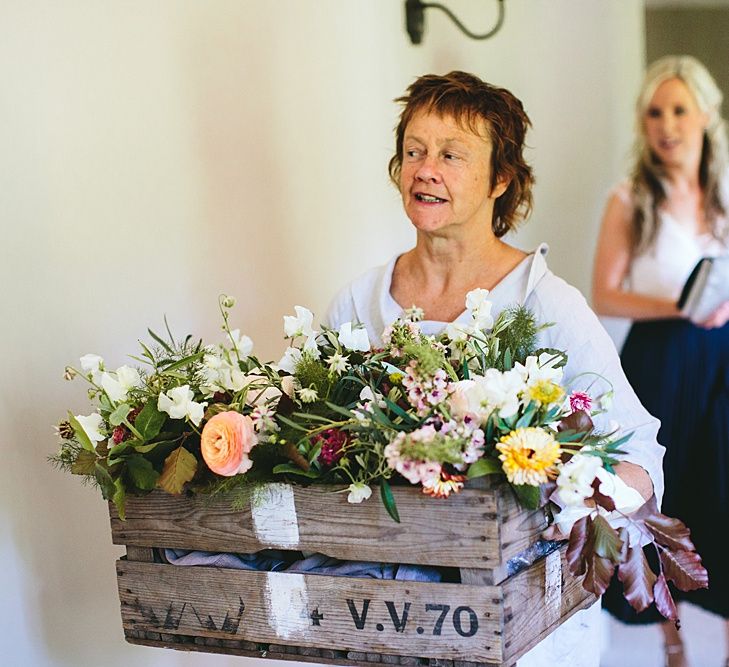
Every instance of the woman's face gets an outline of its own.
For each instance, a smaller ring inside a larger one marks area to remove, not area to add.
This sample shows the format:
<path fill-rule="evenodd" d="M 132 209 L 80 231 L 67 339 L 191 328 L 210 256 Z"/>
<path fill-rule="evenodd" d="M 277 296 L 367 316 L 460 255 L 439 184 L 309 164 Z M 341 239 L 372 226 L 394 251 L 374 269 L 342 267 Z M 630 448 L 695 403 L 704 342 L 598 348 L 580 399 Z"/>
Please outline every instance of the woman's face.
<path fill-rule="evenodd" d="M 414 115 L 404 131 L 403 155 L 400 179 L 400 190 L 406 214 L 419 231 L 436 232 L 455 226 L 486 225 L 490 231 L 495 199 L 505 191 L 506 185 L 497 184 L 492 193 L 490 188 L 491 170 L 490 166 L 491 148 L 485 121 L 479 129 L 481 136 L 464 129 L 451 117 L 422 112 Z"/>
<path fill-rule="evenodd" d="M 700 162 L 704 133 L 707 123 L 707 115 L 701 111 L 693 96 L 684 82 L 677 78 L 672 78 L 663 82 L 656 90 L 646 110 L 644 118 L 644 126 L 646 138 L 649 148 L 664 165 L 671 167 L 697 167 Z"/>

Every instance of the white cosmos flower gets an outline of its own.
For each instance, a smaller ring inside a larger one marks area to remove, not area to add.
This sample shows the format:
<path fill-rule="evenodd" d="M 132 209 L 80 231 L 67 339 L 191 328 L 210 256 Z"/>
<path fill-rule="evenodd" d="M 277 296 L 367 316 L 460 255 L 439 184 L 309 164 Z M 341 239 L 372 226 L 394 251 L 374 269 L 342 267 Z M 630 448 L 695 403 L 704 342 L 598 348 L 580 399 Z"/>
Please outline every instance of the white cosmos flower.
<path fill-rule="evenodd" d="M 370 343 L 366 329 L 360 326 L 353 328 L 351 321 L 341 325 L 338 331 L 338 340 L 343 347 L 349 350 L 367 352 L 370 348 Z"/>
<path fill-rule="evenodd" d="M 231 331 L 227 335 L 227 340 L 232 346 L 238 350 L 240 357 L 249 357 L 253 350 L 253 342 L 251 338 L 245 335 L 241 336 L 239 328 Z"/>
<path fill-rule="evenodd" d="M 354 483 L 349 485 L 349 493 L 347 499 L 349 503 L 356 504 L 360 503 L 364 500 L 369 499 L 372 493 L 371 487 L 363 483 Z"/>
<path fill-rule="evenodd" d="M 312 312 L 305 308 L 297 305 L 295 308 L 296 316 L 284 316 L 284 330 L 286 338 L 294 338 L 300 336 L 312 337 L 315 333 L 312 326 L 313 320 L 313 316 Z"/>
<path fill-rule="evenodd" d="M 114 373 L 102 372 L 100 380 L 100 384 L 113 404 L 126 400 L 129 390 L 135 387 L 141 386 L 142 382 L 139 372 L 135 368 L 125 365 L 116 370 Z"/>
<path fill-rule="evenodd" d="M 286 350 L 282 358 L 278 361 L 278 366 L 280 369 L 292 374 L 295 372 L 296 365 L 302 360 L 302 351 L 296 348 L 290 347 L 286 349 Z"/>
<path fill-rule="evenodd" d="M 95 443 L 105 440 L 106 436 L 101 434 L 100 430 L 103 424 L 103 419 L 101 415 L 97 413 L 93 413 L 87 416 L 79 415 L 75 415 L 75 418 L 82 428 L 85 433 L 91 441 Z"/>
<path fill-rule="evenodd" d="M 188 384 L 172 389 L 165 393 L 161 393 L 158 398 L 158 410 L 168 413 L 172 419 L 180 419 L 187 418 L 198 427 L 203 417 L 204 409 L 208 402 L 197 403 L 193 401 L 194 395 Z"/>
<path fill-rule="evenodd" d="M 103 367 L 103 359 L 101 356 L 94 354 L 86 354 L 80 358 L 81 367 L 87 377 L 90 377 L 94 383 L 98 384 L 101 376 L 101 370 Z"/>

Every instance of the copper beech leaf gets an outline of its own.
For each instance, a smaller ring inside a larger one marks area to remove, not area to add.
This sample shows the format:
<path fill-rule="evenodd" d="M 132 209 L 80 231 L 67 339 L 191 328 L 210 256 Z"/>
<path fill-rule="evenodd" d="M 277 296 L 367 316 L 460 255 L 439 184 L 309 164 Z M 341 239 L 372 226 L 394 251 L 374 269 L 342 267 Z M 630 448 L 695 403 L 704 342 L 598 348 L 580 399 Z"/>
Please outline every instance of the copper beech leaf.
<path fill-rule="evenodd" d="M 618 577 L 622 584 L 625 598 L 635 610 L 639 612 L 645 610 L 653 601 L 653 590 L 657 578 L 655 574 L 650 568 L 642 548 L 638 547 L 632 547 L 627 550 L 626 558 L 618 567 Z"/>
<path fill-rule="evenodd" d="M 644 524 L 653 535 L 658 543 L 667 547 L 673 550 L 678 550 L 695 551 L 695 547 L 689 537 L 690 533 L 689 529 L 678 519 L 666 516 L 656 512 L 655 514 L 644 519 Z"/>
<path fill-rule="evenodd" d="M 708 573 L 701 563 L 701 558 L 698 553 L 681 550 L 673 552 L 667 549 L 660 552 L 660 556 L 663 572 L 667 580 L 674 582 L 679 589 L 687 591 L 708 587 Z"/>
<path fill-rule="evenodd" d="M 157 483 L 160 488 L 169 493 L 178 495 L 182 493 L 185 483 L 189 482 L 194 476 L 197 469 L 197 458 L 182 446 L 180 446 L 169 454 L 165 460 L 162 472 Z"/>
<path fill-rule="evenodd" d="M 600 481 L 597 477 L 592 481 L 593 494 L 590 498 L 598 505 L 610 512 L 614 511 L 616 508 L 615 502 L 611 497 L 600 492 Z"/>
<path fill-rule="evenodd" d="M 561 420 L 558 426 L 558 431 L 573 431 L 577 433 L 588 433 L 592 431 L 594 427 L 591 417 L 585 410 L 577 410 Z"/>
<path fill-rule="evenodd" d="M 657 578 L 653 591 L 655 604 L 659 612 L 668 620 L 675 621 L 678 619 L 678 615 L 676 606 L 669 589 L 664 575 L 660 574 Z"/>
<path fill-rule="evenodd" d="M 573 576 L 580 576 L 585 574 L 587 566 L 584 551 L 587 539 L 588 531 L 588 516 L 585 516 L 575 522 L 572 527 L 569 538 L 569 545 L 566 554 L 566 558 L 569 566 L 569 570 Z"/>

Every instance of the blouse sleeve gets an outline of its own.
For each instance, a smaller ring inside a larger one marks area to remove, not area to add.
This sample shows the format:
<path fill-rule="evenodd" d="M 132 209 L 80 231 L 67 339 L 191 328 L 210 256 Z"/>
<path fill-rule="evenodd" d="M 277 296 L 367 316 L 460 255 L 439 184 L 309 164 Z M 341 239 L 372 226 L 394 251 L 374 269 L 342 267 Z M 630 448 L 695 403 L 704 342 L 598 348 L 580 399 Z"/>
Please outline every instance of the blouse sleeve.
<path fill-rule="evenodd" d="M 604 413 L 594 419 L 597 430 L 609 433 L 620 427 L 619 435 L 631 434 L 631 438 L 619 448 L 625 453 L 617 458 L 642 466 L 649 475 L 653 484 L 654 492 L 659 508 L 663 496 L 664 484 L 662 461 L 665 450 L 656 440 L 660 422 L 643 407 L 624 374 L 615 346 L 580 292 L 552 274 L 544 279 L 527 303 L 533 310 L 538 321 L 555 323 L 543 332 L 542 346 L 565 350 L 568 356 L 564 379 L 569 389 L 586 391 L 594 396 L 613 389 L 613 397 Z"/>

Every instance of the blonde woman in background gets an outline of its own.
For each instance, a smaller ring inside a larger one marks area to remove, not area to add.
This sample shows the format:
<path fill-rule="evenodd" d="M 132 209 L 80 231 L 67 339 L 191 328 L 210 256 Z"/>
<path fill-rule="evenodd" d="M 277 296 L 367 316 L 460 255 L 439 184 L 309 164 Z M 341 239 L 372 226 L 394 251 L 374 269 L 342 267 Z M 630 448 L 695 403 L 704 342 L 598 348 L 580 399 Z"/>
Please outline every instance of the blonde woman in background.
<path fill-rule="evenodd" d="M 691 56 L 668 56 L 649 66 L 637 102 L 637 130 L 634 168 L 630 178 L 614 188 L 605 211 L 597 250 L 593 284 L 593 305 L 599 314 L 633 319 L 621 356 L 625 373 L 645 407 L 662 422 L 658 440 L 666 447 L 664 513 L 681 518 L 692 529 L 692 537 L 709 573 L 709 589 L 676 595 L 724 618 L 729 619 L 729 567 L 722 547 L 729 520 L 729 302 L 724 303 L 705 322 L 691 323 L 676 306 L 683 286 L 699 259 L 728 252 L 729 168 L 726 129 L 719 110 L 723 96 L 705 67 Z M 618 619 L 630 623 L 651 623 L 663 620 L 653 607 L 637 615 L 621 596 L 622 585 L 615 578 L 603 600 L 603 606 Z M 687 666 L 681 634 L 671 622 L 662 622 L 667 664 L 671 667 Z M 728 644 L 729 624 L 725 624 Z"/>

